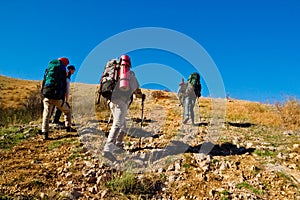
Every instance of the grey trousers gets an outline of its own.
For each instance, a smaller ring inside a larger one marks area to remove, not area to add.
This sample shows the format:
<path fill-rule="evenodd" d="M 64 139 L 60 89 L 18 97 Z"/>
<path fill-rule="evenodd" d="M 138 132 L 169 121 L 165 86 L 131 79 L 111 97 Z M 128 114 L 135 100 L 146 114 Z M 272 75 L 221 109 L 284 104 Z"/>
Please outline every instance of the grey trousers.
<path fill-rule="evenodd" d="M 126 118 L 128 107 L 128 103 L 121 100 L 115 100 L 114 102 L 110 102 L 109 104 L 111 111 L 113 115 L 113 123 L 108 136 L 107 141 L 104 147 L 104 151 L 108 151 L 113 152 L 116 148 L 116 146 L 118 146 L 122 145 L 122 142 L 126 132 Z"/>
<path fill-rule="evenodd" d="M 49 130 L 49 120 L 51 116 L 52 111 L 54 107 L 55 106 L 63 112 L 65 124 L 66 127 L 70 127 L 71 125 L 71 111 L 70 107 L 67 103 L 62 100 L 57 100 L 45 98 L 43 100 L 44 111 L 43 109 L 42 131 L 43 132 L 48 132 Z"/>

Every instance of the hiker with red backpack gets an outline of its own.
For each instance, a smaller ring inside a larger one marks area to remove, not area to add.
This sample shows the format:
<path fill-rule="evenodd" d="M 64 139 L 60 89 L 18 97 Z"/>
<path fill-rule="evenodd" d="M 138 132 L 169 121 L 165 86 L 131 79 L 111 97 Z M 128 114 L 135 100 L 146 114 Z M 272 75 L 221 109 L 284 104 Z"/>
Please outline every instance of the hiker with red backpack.
<path fill-rule="evenodd" d="M 183 124 L 185 124 L 191 119 L 192 126 L 193 125 L 195 125 L 194 116 L 194 108 L 197 98 L 199 98 L 201 95 L 201 90 L 200 77 L 199 73 L 195 72 L 191 74 L 190 73 L 186 87 L 185 91 L 184 100 L 183 111 L 184 109 L 183 116 Z"/>
<path fill-rule="evenodd" d="M 68 58 L 63 57 L 50 61 L 44 75 L 41 92 L 43 97 L 43 104 L 44 110 L 43 108 L 42 131 L 43 136 L 44 134 L 44 139 L 47 140 L 49 139 L 49 119 L 51 115 L 54 105 L 63 112 L 64 116 L 65 124 L 67 132 L 76 132 L 76 130 L 71 127 L 71 112 L 70 107 L 65 100 L 66 90 L 67 87 L 66 82 L 66 67 L 69 63 Z"/>
<path fill-rule="evenodd" d="M 119 62 L 115 59 L 108 62 L 102 75 L 100 83 L 100 89 L 99 93 L 106 98 L 111 111 L 113 116 L 113 123 L 108 135 L 108 137 L 104 149 L 103 156 L 107 158 L 112 161 L 116 160 L 113 154 L 123 150 L 123 139 L 126 133 L 126 119 L 127 111 L 131 102 L 133 99 L 133 93 L 138 98 L 145 98 L 145 95 L 141 92 L 139 84 L 135 76 L 134 72 L 130 70 L 131 66 L 131 61 L 129 55 L 121 55 Z M 111 72 L 108 72 L 110 68 Z"/>

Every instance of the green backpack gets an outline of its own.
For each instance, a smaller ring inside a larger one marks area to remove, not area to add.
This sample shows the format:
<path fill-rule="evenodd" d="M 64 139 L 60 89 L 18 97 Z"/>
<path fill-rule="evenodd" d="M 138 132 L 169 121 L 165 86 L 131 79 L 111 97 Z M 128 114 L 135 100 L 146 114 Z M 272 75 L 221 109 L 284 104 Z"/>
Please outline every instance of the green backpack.
<path fill-rule="evenodd" d="M 196 97 L 200 97 L 201 95 L 201 90 L 200 77 L 199 73 L 195 72 L 191 74 L 190 75 L 188 79 L 188 84 L 189 82 L 191 86 L 192 84 L 194 91 L 194 95 L 195 93 Z"/>
<path fill-rule="evenodd" d="M 45 72 L 43 80 L 41 94 L 46 98 L 59 100 L 57 99 L 64 99 L 64 97 L 66 90 L 66 69 L 62 64 L 60 60 L 53 60 L 51 61 L 50 61 Z"/>

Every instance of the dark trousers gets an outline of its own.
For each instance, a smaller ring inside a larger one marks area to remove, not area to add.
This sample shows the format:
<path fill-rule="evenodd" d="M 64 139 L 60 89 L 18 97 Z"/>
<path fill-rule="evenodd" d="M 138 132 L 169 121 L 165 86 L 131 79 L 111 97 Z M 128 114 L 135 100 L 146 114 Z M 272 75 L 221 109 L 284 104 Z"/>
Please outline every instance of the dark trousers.
<path fill-rule="evenodd" d="M 56 106 L 55 108 L 55 113 L 53 121 L 53 123 L 59 123 L 60 118 L 62 113 L 61 109 L 60 111 Z"/>

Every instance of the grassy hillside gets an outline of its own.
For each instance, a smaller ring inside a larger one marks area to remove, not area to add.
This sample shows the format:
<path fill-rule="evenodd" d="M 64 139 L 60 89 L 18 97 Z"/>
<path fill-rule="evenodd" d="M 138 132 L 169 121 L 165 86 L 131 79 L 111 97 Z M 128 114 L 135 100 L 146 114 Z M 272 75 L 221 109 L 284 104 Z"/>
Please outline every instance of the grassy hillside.
<path fill-rule="evenodd" d="M 62 129 L 51 127 L 50 140 L 44 142 L 39 134 L 41 117 L 29 118 L 33 111 L 40 112 L 39 82 L 13 79 L 1 76 L 1 92 L 1 106 L 0 151 L 0 199 L 12 199 L 18 197 L 22 199 L 210 199 L 300 199 L 300 169 L 299 164 L 300 156 L 300 108 L 298 100 L 292 99 L 273 105 L 237 100 L 222 100 L 222 108 L 214 107 L 214 100 L 202 96 L 195 107 L 197 126 L 181 124 L 182 110 L 174 93 L 161 91 L 143 90 L 147 97 L 145 103 L 143 124 L 141 128 L 141 99 L 134 99 L 127 116 L 128 133 L 125 138 L 125 151 L 117 155 L 118 162 L 112 164 L 101 156 L 103 145 L 106 140 L 105 134 L 112 124 L 108 123 L 109 111 L 102 106 L 89 105 L 86 100 L 94 98 L 96 86 L 84 84 L 72 84 L 72 91 L 74 99 L 74 121 L 78 129 L 78 133 L 69 134 Z M 222 126 L 215 128 L 212 113 L 225 108 L 226 112 Z M 213 148 L 206 154 L 200 153 L 211 144 Z M 28 99 L 39 99 L 34 103 L 28 104 Z M 94 108 L 96 113 L 90 113 Z M 7 117 L 12 119 L 4 121 Z"/>

